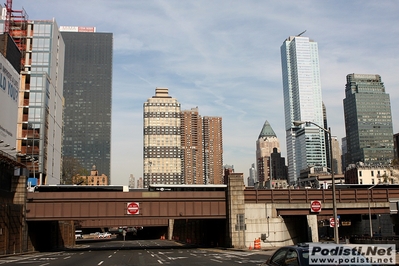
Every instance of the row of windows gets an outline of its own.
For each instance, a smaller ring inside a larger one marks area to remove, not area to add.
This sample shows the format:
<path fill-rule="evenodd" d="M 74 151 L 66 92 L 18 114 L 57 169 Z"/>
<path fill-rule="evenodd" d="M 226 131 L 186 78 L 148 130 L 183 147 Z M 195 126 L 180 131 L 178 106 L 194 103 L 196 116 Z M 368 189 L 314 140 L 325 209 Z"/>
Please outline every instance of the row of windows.
<path fill-rule="evenodd" d="M 146 106 L 169 106 L 180 107 L 180 103 L 159 103 L 159 102 L 157 103 L 147 102 L 143 104 Z"/>
<path fill-rule="evenodd" d="M 181 132 L 179 127 L 168 127 L 162 126 L 164 127 L 158 126 L 154 126 L 156 127 L 145 127 L 144 130 L 144 135 L 180 135 Z"/>
<path fill-rule="evenodd" d="M 179 112 L 145 112 L 144 114 L 144 118 L 180 118 L 181 116 Z"/>

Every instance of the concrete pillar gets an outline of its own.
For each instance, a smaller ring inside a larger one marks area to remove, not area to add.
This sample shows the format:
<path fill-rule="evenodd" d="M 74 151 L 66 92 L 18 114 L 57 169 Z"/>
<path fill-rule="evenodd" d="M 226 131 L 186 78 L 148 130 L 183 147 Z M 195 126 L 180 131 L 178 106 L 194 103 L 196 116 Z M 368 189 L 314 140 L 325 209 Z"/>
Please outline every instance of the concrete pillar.
<path fill-rule="evenodd" d="M 308 239 L 312 242 L 319 242 L 318 231 L 317 215 L 307 215 L 308 233 Z"/>
<path fill-rule="evenodd" d="M 228 203 L 228 223 L 230 240 L 231 246 L 237 248 L 241 248 L 245 247 L 245 206 L 244 189 L 243 174 L 235 174 L 229 175 L 228 182 L 228 193 L 227 197 Z"/>
<path fill-rule="evenodd" d="M 168 240 L 172 240 L 173 235 L 174 219 L 169 219 L 168 232 L 168 237 L 167 235 Z"/>

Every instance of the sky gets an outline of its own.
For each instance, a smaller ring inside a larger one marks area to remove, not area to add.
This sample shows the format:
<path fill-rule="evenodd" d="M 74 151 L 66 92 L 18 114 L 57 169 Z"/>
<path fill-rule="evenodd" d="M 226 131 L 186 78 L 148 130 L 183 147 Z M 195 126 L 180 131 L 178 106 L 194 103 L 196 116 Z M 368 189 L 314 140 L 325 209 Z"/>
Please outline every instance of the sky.
<path fill-rule="evenodd" d="M 256 157 L 256 142 L 265 120 L 269 122 L 280 141 L 282 156 L 286 157 L 283 96 L 280 47 L 285 39 L 305 31 L 303 35 L 310 38 L 318 43 L 323 102 L 326 106 L 328 123 L 333 136 L 337 136 L 340 141 L 345 135 L 343 104 L 345 93 L 346 75 L 352 73 L 381 75 L 386 91 L 390 95 L 393 121 L 393 133 L 399 133 L 399 1 L 393 0 L 376 1 L 318 0 L 303 1 L 235 0 L 111 0 L 67 0 L 13 0 L 13 10 L 25 9 L 30 20 L 44 20 L 55 19 L 59 26 L 95 26 L 98 32 L 112 32 L 114 37 L 113 66 L 112 124 L 111 157 L 111 185 L 127 185 L 131 173 L 137 178 L 142 177 L 143 137 L 143 103 L 154 95 L 156 86 L 169 88 L 169 94 L 180 102 L 184 111 L 198 106 L 201 116 L 222 116 L 223 132 L 224 164 L 233 165 L 236 173 L 243 173 L 246 178 Z"/>

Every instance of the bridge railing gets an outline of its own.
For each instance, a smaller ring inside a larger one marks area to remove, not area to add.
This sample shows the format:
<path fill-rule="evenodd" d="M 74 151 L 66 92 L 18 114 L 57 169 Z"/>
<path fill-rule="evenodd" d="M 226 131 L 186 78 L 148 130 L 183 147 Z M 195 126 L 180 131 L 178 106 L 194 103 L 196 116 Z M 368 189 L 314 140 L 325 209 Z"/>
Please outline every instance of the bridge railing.
<path fill-rule="evenodd" d="M 258 202 L 287 203 L 297 203 L 310 202 L 313 200 L 318 200 L 324 202 L 332 202 L 332 189 L 253 189 L 244 189 L 245 202 L 251 202 L 253 203 Z M 389 202 L 389 199 L 395 198 L 399 198 L 399 188 L 376 188 L 369 190 L 366 188 L 351 188 L 349 189 L 342 189 L 336 190 L 336 201 L 340 203 L 348 203 L 369 202 Z"/>

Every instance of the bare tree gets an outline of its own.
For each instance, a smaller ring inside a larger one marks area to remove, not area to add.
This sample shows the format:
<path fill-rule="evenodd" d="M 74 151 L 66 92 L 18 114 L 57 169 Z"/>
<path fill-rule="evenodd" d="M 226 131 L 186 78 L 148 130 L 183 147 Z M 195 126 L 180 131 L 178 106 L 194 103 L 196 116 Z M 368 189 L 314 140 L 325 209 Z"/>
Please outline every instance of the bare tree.
<path fill-rule="evenodd" d="M 88 172 L 75 157 L 65 157 L 63 158 L 62 177 L 62 184 L 73 184 L 73 177 L 77 175 L 87 175 Z"/>

